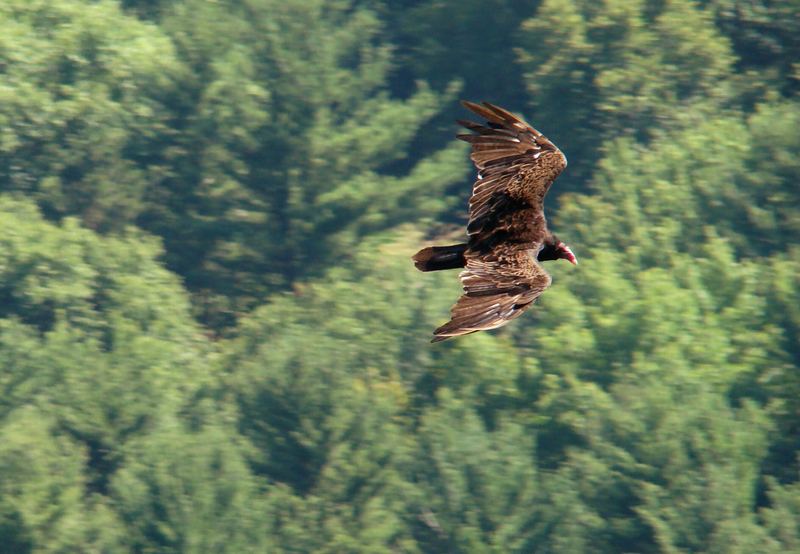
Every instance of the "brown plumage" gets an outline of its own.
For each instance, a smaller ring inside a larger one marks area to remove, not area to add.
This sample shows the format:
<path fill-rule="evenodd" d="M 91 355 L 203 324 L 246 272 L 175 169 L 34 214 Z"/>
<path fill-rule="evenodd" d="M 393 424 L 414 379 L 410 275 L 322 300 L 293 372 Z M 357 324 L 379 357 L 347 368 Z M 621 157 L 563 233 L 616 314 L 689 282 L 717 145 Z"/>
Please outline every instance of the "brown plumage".
<path fill-rule="evenodd" d="M 571 250 L 548 230 L 543 210 L 543 200 L 552 183 L 567 165 L 566 158 L 557 147 L 539 132 L 506 110 L 485 102 L 481 105 L 463 101 L 464 106 L 487 121 L 483 124 L 459 120 L 459 124 L 474 132 L 457 136 L 472 145 L 471 158 L 478 171 L 469 203 L 468 243 L 424 248 L 413 257 L 416 267 L 423 272 L 464 267 L 459 277 L 465 292 L 451 309 L 451 320 L 434 331 L 434 342 L 457 336 L 500 327 L 523 313 L 551 283 L 551 279 L 538 262 L 562 258 L 577 264 Z"/>

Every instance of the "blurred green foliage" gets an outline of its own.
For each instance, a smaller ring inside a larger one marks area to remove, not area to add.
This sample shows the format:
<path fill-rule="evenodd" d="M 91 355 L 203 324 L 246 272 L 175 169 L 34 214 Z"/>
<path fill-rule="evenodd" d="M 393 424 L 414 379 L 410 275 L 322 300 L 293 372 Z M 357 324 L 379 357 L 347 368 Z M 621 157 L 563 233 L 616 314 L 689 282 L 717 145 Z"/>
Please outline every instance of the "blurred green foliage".
<path fill-rule="evenodd" d="M 800 3 L 738 0 L 478 1 L 231 0 L 9 1 L 0 4 L 0 552 L 493 552 L 783 553 L 800 551 L 800 68 Z M 432 346 L 427 341 L 460 291 L 455 273 L 419 274 L 408 259 L 423 243 L 453 239 L 452 224 L 463 224 L 472 171 L 464 147 L 452 139 L 458 97 L 501 103 L 523 114 L 566 152 L 571 164 L 548 198 L 552 227 L 576 250 L 581 266 L 549 265 L 555 284 L 526 316 L 507 327 Z"/>

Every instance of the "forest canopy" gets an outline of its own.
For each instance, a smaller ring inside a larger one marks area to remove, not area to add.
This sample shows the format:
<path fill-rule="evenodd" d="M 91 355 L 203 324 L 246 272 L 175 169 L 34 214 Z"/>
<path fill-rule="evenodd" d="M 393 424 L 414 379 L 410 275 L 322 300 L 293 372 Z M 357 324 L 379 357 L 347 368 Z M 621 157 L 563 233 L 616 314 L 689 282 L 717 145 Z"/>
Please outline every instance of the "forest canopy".
<path fill-rule="evenodd" d="M 0 13 L 0 552 L 297 552 L 784 553 L 800 549 L 800 1 L 685 0 L 403 0 L 178 0 L 4 0 Z M 460 287 L 455 272 L 417 273 L 409 258 L 423 245 L 462 237 L 473 171 L 464 145 L 454 140 L 460 98 L 497 103 L 525 117 L 564 151 L 570 163 L 546 199 L 551 228 L 573 248 L 582 265 L 550 264 L 553 286 L 526 315 L 503 329 L 430 345 L 429 331 L 444 322 Z"/>

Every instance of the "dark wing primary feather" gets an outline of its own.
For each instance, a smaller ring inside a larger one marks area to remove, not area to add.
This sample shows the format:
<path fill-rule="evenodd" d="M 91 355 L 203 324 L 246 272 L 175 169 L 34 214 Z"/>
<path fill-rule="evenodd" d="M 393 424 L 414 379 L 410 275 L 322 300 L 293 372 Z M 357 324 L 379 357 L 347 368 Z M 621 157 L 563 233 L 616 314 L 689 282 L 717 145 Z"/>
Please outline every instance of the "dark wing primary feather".
<path fill-rule="evenodd" d="M 475 133 L 458 135 L 458 138 L 472 144 L 471 158 L 478 171 L 478 178 L 474 183 L 470 206 L 468 230 L 469 236 L 494 233 L 499 227 L 512 236 L 524 230 L 525 225 L 519 227 L 520 218 L 513 222 L 506 218 L 509 213 L 527 210 L 522 219 L 527 220 L 539 219 L 544 223 L 543 200 L 552 183 L 567 165 L 566 157 L 554 144 L 539 132 L 506 110 L 486 102 L 481 105 L 465 101 L 463 105 L 487 121 L 487 125 L 460 120 L 460 124 Z M 536 237 L 521 237 L 527 241 Z"/>
<path fill-rule="evenodd" d="M 523 313 L 550 284 L 551 278 L 534 259 L 528 251 L 517 249 L 502 249 L 489 255 L 467 254 L 466 269 L 459 275 L 465 292 L 451 309 L 451 320 L 434 331 L 433 343 L 452 337 L 500 327 Z"/>

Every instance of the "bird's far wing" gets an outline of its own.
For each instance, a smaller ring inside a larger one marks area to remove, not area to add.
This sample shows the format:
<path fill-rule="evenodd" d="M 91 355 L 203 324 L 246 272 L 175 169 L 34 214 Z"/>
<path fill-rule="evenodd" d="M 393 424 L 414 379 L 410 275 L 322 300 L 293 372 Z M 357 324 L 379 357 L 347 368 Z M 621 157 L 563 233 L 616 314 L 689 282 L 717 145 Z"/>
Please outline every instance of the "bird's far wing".
<path fill-rule="evenodd" d="M 478 171 L 478 177 L 473 186 L 473 193 L 470 199 L 469 228 L 470 235 L 479 232 L 484 221 L 499 212 L 527 208 L 541 214 L 543 200 L 552 183 L 567 165 L 566 157 L 552 142 L 535 129 L 506 110 L 485 102 L 481 105 L 463 100 L 463 105 L 486 120 L 486 125 L 460 119 L 458 123 L 475 133 L 457 136 L 472 145 L 471 158 Z"/>
<path fill-rule="evenodd" d="M 466 269 L 459 275 L 465 292 L 451 309 L 451 320 L 434 331 L 434 342 L 483 330 L 495 329 L 518 317 L 532 304 L 551 283 L 551 278 L 526 250 L 515 250 L 504 253 L 494 253 L 484 256 L 468 254 Z"/>

